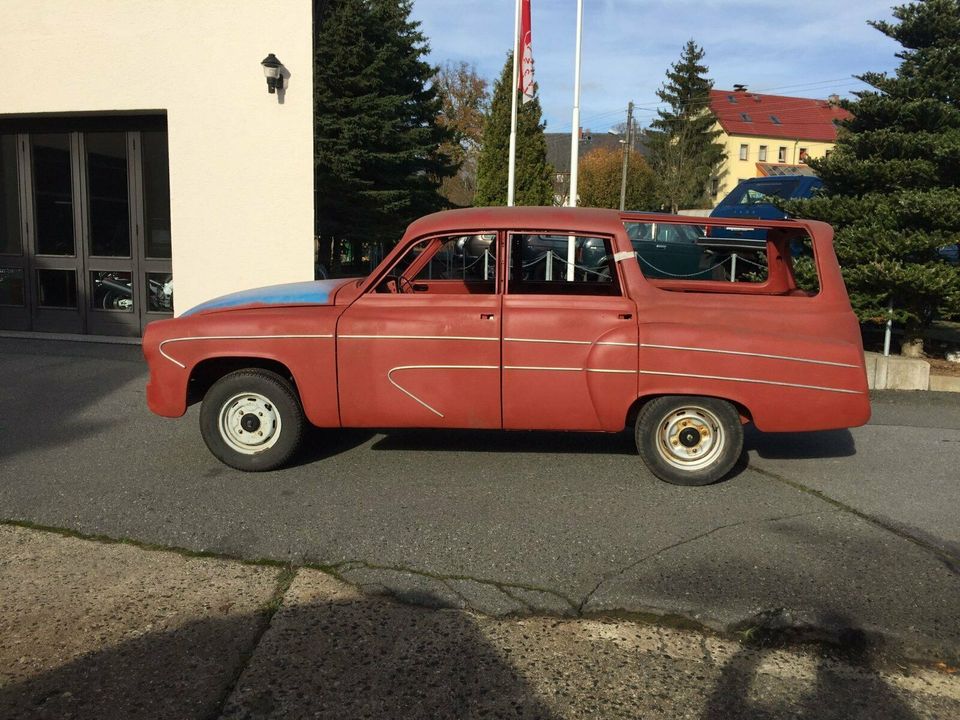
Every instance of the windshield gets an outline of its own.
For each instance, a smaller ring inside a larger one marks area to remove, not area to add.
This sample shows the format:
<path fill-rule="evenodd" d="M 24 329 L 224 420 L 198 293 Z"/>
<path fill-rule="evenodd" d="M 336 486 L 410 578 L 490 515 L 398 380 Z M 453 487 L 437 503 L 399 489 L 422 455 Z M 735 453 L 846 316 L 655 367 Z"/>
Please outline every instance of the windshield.
<path fill-rule="evenodd" d="M 726 206 L 731 205 L 755 205 L 768 202 L 770 197 L 788 198 L 792 196 L 798 187 L 798 180 L 786 180 L 782 182 L 758 184 L 735 189 L 721 204 Z"/>

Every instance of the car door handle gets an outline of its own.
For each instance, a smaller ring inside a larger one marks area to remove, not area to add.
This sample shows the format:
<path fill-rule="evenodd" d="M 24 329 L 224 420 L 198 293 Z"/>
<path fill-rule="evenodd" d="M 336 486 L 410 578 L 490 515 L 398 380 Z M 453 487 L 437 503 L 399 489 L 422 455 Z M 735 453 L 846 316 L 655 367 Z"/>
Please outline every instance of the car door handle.
<path fill-rule="evenodd" d="M 618 315 L 618 319 L 624 320 L 628 320 L 632 319 L 632 314 L 630 313 L 621 313 Z"/>
<path fill-rule="evenodd" d="M 481 313 L 479 318 L 486 320 L 490 320 L 494 319 L 494 314 L 492 313 Z"/>

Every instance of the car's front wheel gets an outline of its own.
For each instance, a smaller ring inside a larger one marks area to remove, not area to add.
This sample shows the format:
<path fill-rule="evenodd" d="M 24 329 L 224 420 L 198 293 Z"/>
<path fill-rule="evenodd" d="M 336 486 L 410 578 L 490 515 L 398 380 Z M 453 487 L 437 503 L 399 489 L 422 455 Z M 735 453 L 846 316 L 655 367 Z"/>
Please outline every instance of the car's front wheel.
<path fill-rule="evenodd" d="M 635 427 L 635 437 L 638 451 L 648 468 L 659 478 L 672 484 L 693 486 L 706 485 L 720 480 L 731 470 L 741 454 L 743 445 L 743 430 L 738 410 L 729 402 L 715 398 L 691 396 L 665 396 L 653 400 L 645 404 L 638 415 Z"/>
<path fill-rule="evenodd" d="M 300 444 L 305 422 L 301 404 L 291 384 L 278 374 L 262 369 L 246 369 L 229 373 L 213 384 L 204 397 L 200 415 L 201 434 L 210 451 L 225 464 L 243 471 L 266 471 L 282 466 L 293 456 Z"/>

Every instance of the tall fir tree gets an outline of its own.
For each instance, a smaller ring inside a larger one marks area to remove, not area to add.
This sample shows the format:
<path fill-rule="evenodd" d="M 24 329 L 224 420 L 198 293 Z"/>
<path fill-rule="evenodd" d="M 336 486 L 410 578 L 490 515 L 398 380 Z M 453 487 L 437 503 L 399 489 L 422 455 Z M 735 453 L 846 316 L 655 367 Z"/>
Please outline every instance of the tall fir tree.
<path fill-rule="evenodd" d="M 835 247 L 853 305 L 862 320 L 885 321 L 892 301 L 894 319 L 905 326 L 903 353 L 913 355 L 921 353 L 923 332 L 935 315 L 960 316 L 960 267 L 948 264 L 937 250 L 960 241 L 960 0 L 923 0 L 893 8 L 894 22 L 879 21 L 869 23 L 904 47 L 896 56 L 902 61 L 893 76 L 870 71 L 859 78 L 875 89 L 854 93 L 856 100 L 841 103 L 854 117 L 843 122 L 834 153 L 810 163 L 824 181 L 824 191 L 815 199 L 787 204 L 790 213 L 831 223 L 835 229 Z"/>
<path fill-rule="evenodd" d="M 709 109 L 709 94 L 714 82 L 707 78 L 708 67 L 701 63 L 706 53 L 690 39 L 684 48 L 680 60 L 667 71 L 667 80 L 656 93 L 667 108 L 658 110 L 658 116 L 646 131 L 646 143 L 649 147 L 651 164 L 658 177 L 662 204 L 673 212 L 681 208 L 709 207 L 709 183 L 725 157 L 724 145 L 715 141 L 723 133 L 715 127 L 716 119 Z"/>
<path fill-rule="evenodd" d="M 331 240 L 347 240 L 358 256 L 362 245 L 397 241 L 408 222 L 445 204 L 438 191 L 443 179 L 455 170 L 439 148 L 449 134 L 436 123 L 441 104 L 431 80 L 436 70 L 423 60 L 429 50 L 418 23 L 409 19 L 413 0 L 329 0 L 318 5 L 314 75 L 316 199 L 317 232 L 321 239 L 321 260 L 337 254 Z"/>
<path fill-rule="evenodd" d="M 495 83 L 492 102 L 484 124 L 482 147 L 478 158 L 477 185 L 474 203 L 480 206 L 506 205 L 511 119 L 512 54 L 508 54 L 501 76 Z M 515 182 L 515 205 L 553 205 L 552 167 L 546 161 L 546 141 L 539 97 L 525 103 L 518 101 Z"/>

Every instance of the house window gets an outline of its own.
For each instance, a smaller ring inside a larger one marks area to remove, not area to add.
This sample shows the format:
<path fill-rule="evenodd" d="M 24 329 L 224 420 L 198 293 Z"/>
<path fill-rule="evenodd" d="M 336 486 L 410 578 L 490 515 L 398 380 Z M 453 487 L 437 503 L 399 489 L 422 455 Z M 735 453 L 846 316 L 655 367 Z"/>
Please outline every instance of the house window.
<path fill-rule="evenodd" d="M 767 158 L 767 145 L 759 145 L 759 153 L 758 160 L 761 162 L 766 162 Z"/>
<path fill-rule="evenodd" d="M 807 148 L 799 148 L 799 163 L 806 163 L 809 159 L 808 151 Z"/>
<path fill-rule="evenodd" d="M 780 125 L 781 121 L 778 116 L 774 115 L 769 115 L 770 119 L 773 124 Z"/>
<path fill-rule="evenodd" d="M 778 162 L 785 163 L 787 158 L 787 146 L 780 146 L 778 153 Z"/>
<path fill-rule="evenodd" d="M 748 160 L 748 144 L 741 144 L 739 151 L 739 158 L 742 162 Z"/>
<path fill-rule="evenodd" d="M 752 120 L 751 116 L 747 113 L 741 113 L 740 116 L 743 122 L 752 122 Z"/>

